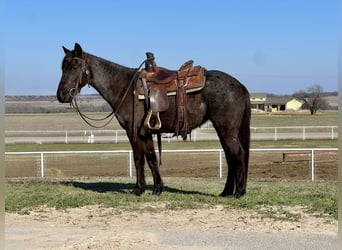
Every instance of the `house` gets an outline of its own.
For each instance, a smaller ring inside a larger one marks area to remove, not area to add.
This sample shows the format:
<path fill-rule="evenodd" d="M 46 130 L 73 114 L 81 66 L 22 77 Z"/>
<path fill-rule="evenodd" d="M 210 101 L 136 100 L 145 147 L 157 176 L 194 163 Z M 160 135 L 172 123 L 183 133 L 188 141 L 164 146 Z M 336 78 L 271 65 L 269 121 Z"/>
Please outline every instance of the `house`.
<path fill-rule="evenodd" d="M 272 112 L 281 111 L 285 111 L 286 105 L 287 102 L 289 98 L 287 97 L 268 97 L 266 98 L 265 107 L 265 111 Z"/>
<path fill-rule="evenodd" d="M 250 94 L 251 108 L 253 110 L 265 110 L 265 103 L 267 98 L 267 94 L 265 93 L 252 93 Z"/>
<path fill-rule="evenodd" d="M 290 110 L 298 110 L 302 107 L 302 102 L 298 101 L 297 99 L 291 98 L 287 96 L 278 96 L 270 95 L 266 93 L 250 93 L 251 109 L 254 110 L 272 112 Z"/>
<path fill-rule="evenodd" d="M 290 100 L 286 103 L 286 105 L 285 109 L 288 110 L 292 110 L 297 111 L 301 109 L 303 104 L 303 101 L 300 101 L 295 98 L 294 98 Z"/>

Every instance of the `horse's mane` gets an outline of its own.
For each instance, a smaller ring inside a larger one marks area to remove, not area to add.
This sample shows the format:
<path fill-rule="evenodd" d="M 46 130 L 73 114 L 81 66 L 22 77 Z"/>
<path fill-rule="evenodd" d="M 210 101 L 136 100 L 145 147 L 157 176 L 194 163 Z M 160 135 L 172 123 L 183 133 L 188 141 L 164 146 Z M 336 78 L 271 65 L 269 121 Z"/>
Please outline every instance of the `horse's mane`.
<path fill-rule="evenodd" d="M 121 65 L 112 61 L 110 61 L 101 57 L 93 55 L 93 54 L 88 53 L 84 52 L 84 55 L 95 59 L 102 64 L 103 67 L 109 72 L 110 72 L 114 69 L 116 71 L 127 71 L 127 70 L 131 71 L 135 71 L 138 69 L 136 68 L 132 68 Z"/>

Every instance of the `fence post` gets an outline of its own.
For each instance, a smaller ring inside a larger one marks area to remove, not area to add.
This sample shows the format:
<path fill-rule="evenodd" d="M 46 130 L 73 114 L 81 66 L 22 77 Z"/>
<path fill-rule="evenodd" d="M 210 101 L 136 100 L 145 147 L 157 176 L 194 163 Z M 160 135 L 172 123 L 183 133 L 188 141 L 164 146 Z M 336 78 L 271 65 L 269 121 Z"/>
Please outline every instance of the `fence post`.
<path fill-rule="evenodd" d="M 315 167 L 314 158 L 314 149 L 312 149 L 311 152 L 311 180 L 314 181 L 314 165 Z"/>
<path fill-rule="evenodd" d="M 306 138 L 305 131 L 305 127 L 303 127 L 303 140 L 307 139 Z"/>
<path fill-rule="evenodd" d="M 43 152 L 41 152 L 40 155 L 40 160 L 41 174 L 41 178 L 44 178 L 44 159 Z"/>
<path fill-rule="evenodd" d="M 277 141 L 277 127 L 275 127 L 275 133 L 274 140 Z"/>
<path fill-rule="evenodd" d="M 65 144 L 68 144 L 68 132 L 66 129 L 65 134 Z"/>

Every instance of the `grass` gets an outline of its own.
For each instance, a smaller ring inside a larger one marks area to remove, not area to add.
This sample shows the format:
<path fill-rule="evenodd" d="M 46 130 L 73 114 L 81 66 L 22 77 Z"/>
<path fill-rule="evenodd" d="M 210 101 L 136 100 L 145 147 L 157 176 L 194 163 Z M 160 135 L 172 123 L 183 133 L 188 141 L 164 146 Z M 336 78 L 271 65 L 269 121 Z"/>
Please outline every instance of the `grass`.
<path fill-rule="evenodd" d="M 338 125 L 338 115 L 337 111 L 323 111 L 325 112 L 320 112 L 315 115 L 310 115 L 309 112 L 289 112 L 267 113 L 268 114 L 262 113 L 252 113 L 251 120 L 251 127 L 265 127 L 288 126 L 331 126 Z"/>
<path fill-rule="evenodd" d="M 101 205 L 109 207 L 123 208 L 126 210 L 158 212 L 162 209 L 170 210 L 212 208 L 219 205 L 228 209 L 254 210 L 263 217 L 279 220 L 296 221 L 300 219 L 300 215 L 287 208 L 301 206 L 306 213 L 311 213 L 321 217 L 337 220 L 337 182 L 325 182 L 295 181 L 253 180 L 248 183 L 248 193 L 240 199 L 217 197 L 224 185 L 224 180 L 219 180 L 215 178 L 164 178 L 165 188 L 161 196 L 150 195 L 153 186 L 148 185 L 147 190 L 142 196 L 137 197 L 129 193 L 134 188 L 133 179 L 125 177 L 107 179 L 101 178 L 66 180 L 68 179 L 27 179 L 7 180 L 6 185 L 6 199 L 5 208 L 6 212 L 28 214 L 33 210 L 46 206 L 58 209 L 66 209 L 91 205 Z M 152 180 L 148 178 L 148 183 L 151 184 Z"/>

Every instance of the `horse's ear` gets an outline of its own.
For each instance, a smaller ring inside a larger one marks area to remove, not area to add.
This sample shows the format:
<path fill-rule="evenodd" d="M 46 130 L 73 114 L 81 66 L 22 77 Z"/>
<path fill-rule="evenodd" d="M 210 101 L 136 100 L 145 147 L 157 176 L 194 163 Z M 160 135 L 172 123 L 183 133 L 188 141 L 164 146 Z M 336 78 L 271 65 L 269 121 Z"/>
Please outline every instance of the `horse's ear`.
<path fill-rule="evenodd" d="M 74 50 L 75 57 L 76 56 L 80 56 L 80 58 L 83 54 L 83 51 L 81 47 L 78 43 L 75 43 Z"/>
<path fill-rule="evenodd" d="M 62 47 L 63 49 L 65 54 L 69 54 L 71 51 L 63 46 Z"/>

